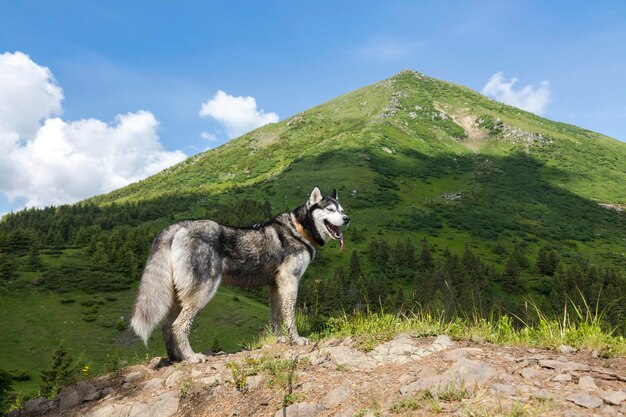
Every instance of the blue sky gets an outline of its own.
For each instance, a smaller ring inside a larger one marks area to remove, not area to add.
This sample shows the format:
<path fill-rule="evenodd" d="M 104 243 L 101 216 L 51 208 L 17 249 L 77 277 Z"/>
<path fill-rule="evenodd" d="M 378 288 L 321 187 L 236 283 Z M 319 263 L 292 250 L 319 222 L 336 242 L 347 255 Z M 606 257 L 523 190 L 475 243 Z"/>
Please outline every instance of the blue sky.
<path fill-rule="evenodd" d="M 15 81 L 3 90 L 0 78 L 0 128 L 0 177 L 0 214 L 23 207 L 63 203 L 106 191 L 152 173 L 176 161 L 222 143 L 253 124 L 282 119 L 357 88 L 382 80 L 406 67 L 481 91 L 496 73 L 502 73 L 491 92 L 494 97 L 526 105 L 547 118 L 570 123 L 626 141 L 626 1 L 392 1 L 242 2 L 76 1 L 4 1 L 0 3 L 0 53 L 12 78 L 31 70 L 27 93 L 14 89 Z M 2 113 L 34 108 L 43 101 L 49 105 L 27 115 L 19 128 L 6 119 L 3 138 Z M 213 108 L 222 104 L 233 111 L 222 116 L 209 108 L 200 116 L 203 105 L 215 99 Z M 249 112 L 244 122 L 233 112 Z M 43 87 L 52 94 L 37 95 Z M 38 69 L 46 67 L 49 71 L 42 76 Z M 219 90 L 226 101 L 217 101 Z"/>

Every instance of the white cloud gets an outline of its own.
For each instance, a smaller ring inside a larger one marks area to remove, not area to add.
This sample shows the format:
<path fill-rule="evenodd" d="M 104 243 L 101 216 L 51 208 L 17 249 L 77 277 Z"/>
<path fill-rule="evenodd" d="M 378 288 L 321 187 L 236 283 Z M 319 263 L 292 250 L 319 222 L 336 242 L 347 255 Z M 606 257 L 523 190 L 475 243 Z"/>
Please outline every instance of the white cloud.
<path fill-rule="evenodd" d="M 269 123 L 277 123 L 280 117 L 274 112 L 265 113 L 262 109 L 257 111 L 257 105 L 254 97 L 232 96 L 219 89 L 213 98 L 203 103 L 199 115 L 202 117 L 210 117 L 214 119 L 225 128 L 229 138 L 237 137 L 249 131 Z"/>
<path fill-rule="evenodd" d="M 58 117 L 49 117 L 61 113 L 62 89 L 58 86 L 49 70 L 36 64 L 26 54 L 17 53 L 0 55 L 0 75 L 11 74 L 9 78 L 0 76 L 0 191 L 11 201 L 20 198 L 26 199 L 26 207 L 38 207 L 74 202 L 93 195 L 107 192 L 144 178 L 184 159 L 186 155 L 180 151 L 169 152 L 164 150 L 157 134 L 159 123 L 151 112 L 146 111 L 117 115 L 113 123 L 106 123 L 96 119 L 65 121 Z M 12 118 L 4 115 L 17 115 Z"/>
<path fill-rule="evenodd" d="M 490 78 L 481 91 L 485 95 L 491 97 L 496 100 L 522 109 L 539 115 L 544 114 L 550 99 L 550 87 L 548 81 L 542 81 L 536 86 L 528 85 L 516 90 L 513 88 L 518 78 L 511 78 L 510 81 L 505 80 L 502 72 L 497 72 Z"/>
<path fill-rule="evenodd" d="M 49 69 L 38 65 L 22 52 L 0 54 L 0 135 L 16 134 L 20 137 L 27 137 L 33 135 L 38 129 L 41 120 L 52 115 L 59 115 L 62 111 L 61 101 L 63 100 L 63 91 L 56 83 Z"/>

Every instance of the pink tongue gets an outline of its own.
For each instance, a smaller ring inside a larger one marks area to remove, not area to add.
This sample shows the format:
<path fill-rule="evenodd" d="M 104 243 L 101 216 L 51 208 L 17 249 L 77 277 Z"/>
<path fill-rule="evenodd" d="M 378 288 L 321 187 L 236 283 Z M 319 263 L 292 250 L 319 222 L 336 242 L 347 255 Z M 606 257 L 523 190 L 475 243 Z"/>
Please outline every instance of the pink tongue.
<path fill-rule="evenodd" d="M 343 237 L 342 235 L 340 238 L 340 251 L 343 251 L 344 246 L 344 242 Z"/>

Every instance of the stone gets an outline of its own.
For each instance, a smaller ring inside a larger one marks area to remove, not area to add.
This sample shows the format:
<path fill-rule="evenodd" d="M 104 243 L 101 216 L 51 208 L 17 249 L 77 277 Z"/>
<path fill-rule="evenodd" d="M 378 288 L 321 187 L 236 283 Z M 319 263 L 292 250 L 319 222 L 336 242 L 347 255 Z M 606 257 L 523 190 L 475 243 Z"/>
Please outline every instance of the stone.
<path fill-rule="evenodd" d="M 134 382 L 140 378 L 141 378 L 142 374 L 140 371 L 135 371 L 126 375 L 126 376 L 123 381 L 125 383 L 130 383 Z"/>
<path fill-rule="evenodd" d="M 183 378 L 184 375 L 182 371 L 178 370 L 175 370 L 165 381 L 165 385 L 170 388 L 174 386 L 179 380 Z"/>
<path fill-rule="evenodd" d="M 86 381 L 79 381 L 79 382 L 63 388 L 57 397 L 59 401 L 59 410 L 65 410 L 73 407 L 82 403 L 83 399 L 87 396 L 91 394 L 96 390 L 93 385 Z"/>
<path fill-rule="evenodd" d="M 531 393 L 531 397 L 536 399 L 543 400 L 543 401 L 552 399 L 553 397 L 552 393 L 548 390 L 544 389 L 540 389 Z"/>
<path fill-rule="evenodd" d="M 466 387 L 471 387 L 477 385 L 484 385 L 488 380 L 496 375 L 496 371 L 484 362 L 472 360 L 463 360 L 456 363 L 446 371 L 439 375 L 422 378 L 410 384 L 401 387 L 400 391 L 402 395 L 409 394 L 416 391 L 428 389 L 436 391 L 444 389 L 450 384 L 459 385 L 463 385 Z"/>
<path fill-rule="evenodd" d="M 314 351 L 309 355 L 307 355 L 313 365 L 320 365 L 327 361 L 330 365 L 350 368 L 356 368 L 362 370 L 372 370 L 375 366 L 370 357 L 361 352 L 346 346 L 337 346 L 335 347 L 323 348 L 318 351 Z"/>
<path fill-rule="evenodd" d="M 197 378 L 203 375 L 205 373 L 197 369 L 192 369 L 190 373 L 190 376 L 193 378 Z"/>
<path fill-rule="evenodd" d="M 545 368 L 554 369 L 558 371 L 587 371 L 591 369 L 588 365 L 571 361 L 567 361 L 551 360 L 547 359 L 545 360 L 539 360 L 539 365 Z"/>
<path fill-rule="evenodd" d="M 542 374 L 541 373 L 540 371 L 534 368 L 528 367 L 522 369 L 520 373 L 523 378 L 528 379 L 533 379 Z"/>
<path fill-rule="evenodd" d="M 600 411 L 603 415 L 611 417 L 615 416 L 619 415 L 618 414 L 614 407 L 613 407 L 609 405 L 605 405 Z M 624 415 L 620 413 L 620 417 Z"/>
<path fill-rule="evenodd" d="M 264 378 L 262 375 L 253 375 L 255 376 L 251 376 L 246 379 L 246 384 L 249 390 L 252 390 L 257 388 L 262 382 Z"/>
<path fill-rule="evenodd" d="M 314 417 L 318 415 L 321 410 L 321 406 L 319 404 L 312 402 L 300 402 L 281 409 L 277 411 L 274 415 L 274 417 Z"/>
<path fill-rule="evenodd" d="M 571 346 L 562 344 L 557 349 L 558 352 L 564 354 L 569 354 L 577 352 L 577 349 Z"/>
<path fill-rule="evenodd" d="M 150 407 L 148 415 L 151 417 L 169 417 L 175 415 L 178 409 L 179 404 L 180 400 L 179 396 L 177 392 L 172 391 L 163 395 L 159 396 Z M 146 414 L 139 414 L 136 416 L 142 416 Z M 132 415 L 128 417 L 132 417 Z"/>
<path fill-rule="evenodd" d="M 590 376 L 583 376 L 579 378 L 578 385 L 579 388 L 586 391 L 596 391 L 598 388 L 595 383 L 593 378 Z"/>
<path fill-rule="evenodd" d="M 345 401 L 350 395 L 350 391 L 348 388 L 340 386 L 332 390 L 325 395 L 322 399 L 321 404 L 324 408 L 329 409 L 333 408 L 339 405 Z"/>
<path fill-rule="evenodd" d="M 200 383 L 211 386 L 219 385 L 223 383 L 223 380 L 220 374 L 216 374 L 200 379 Z"/>
<path fill-rule="evenodd" d="M 450 338 L 446 335 L 439 335 L 435 340 L 432 345 L 432 349 L 435 351 L 439 351 L 444 350 L 454 345 L 454 344 Z"/>
<path fill-rule="evenodd" d="M 564 382 L 568 382 L 572 381 L 572 377 L 571 374 L 567 373 L 560 373 L 562 374 L 557 374 L 556 376 L 552 378 L 552 381 L 563 383 Z"/>
<path fill-rule="evenodd" d="M 456 361 L 466 359 L 468 355 L 477 355 L 482 354 L 483 350 L 479 348 L 460 348 L 445 352 L 443 355 L 443 359 L 447 361 Z"/>
<path fill-rule="evenodd" d="M 103 397 L 103 390 L 96 390 L 84 397 L 83 400 L 84 402 L 93 401 L 97 400 Z"/>
<path fill-rule="evenodd" d="M 573 402 L 578 405 L 590 409 L 599 408 L 603 403 L 603 401 L 596 397 L 592 396 L 585 392 L 578 392 L 570 395 L 566 398 L 569 401 Z"/>
<path fill-rule="evenodd" d="M 624 401 L 626 400 L 626 392 L 622 391 L 602 391 L 601 390 L 600 395 L 604 401 L 608 404 L 615 405 L 619 405 Z"/>
<path fill-rule="evenodd" d="M 86 415 L 86 417 L 111 417 L 128 416 L 132 408 L 132 405 L 122 404 L 109 404 L 97 409 Z"/>
<path fill-rule="evenodd" d="M 159 388 L 163 386 L 164 386 L 164 380 L 160 378 L 153 378 L 143 383 L 143 389 L 146 390 L 151 390 Z"/>
<path fill-rule="evenodd" d="M 128 417 L 142 417 L 146 416 L 155 417 L 150 412 L 150 408 L 146 404 L 139 402 L 135 402 L 130 404 L 127 413 Z M 125 417 L 127 414 L 121 414 L 120 417 Z"/>
<path fill-rule="evenodd" d="M 38 415 L 43 414 L 54 407 L 54 401 L 43 398 L 38 398 L 26 402 L 23 407 L 22 411 L 24 415 Z"/>

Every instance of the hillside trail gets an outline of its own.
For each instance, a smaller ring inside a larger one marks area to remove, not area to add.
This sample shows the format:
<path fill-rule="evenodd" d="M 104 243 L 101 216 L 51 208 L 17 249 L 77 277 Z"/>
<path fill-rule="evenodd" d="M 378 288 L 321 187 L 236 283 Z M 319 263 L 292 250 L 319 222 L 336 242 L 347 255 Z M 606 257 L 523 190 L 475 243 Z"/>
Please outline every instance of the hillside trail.
<path fill-rule="evenodd" d="M 180 363 L 170 364 L 160 358 L 67 387 L 53 400 L 30 400 L 21 411 L 11 412 L 9 416 L 129 417 L 134 416 L 271 416 L 275 417 L 352 416 L 626 416 L 626 358 L 601 358 L 594 352 L 578 352 L 567 345 L 554 350 L 495 345 L 483 342 L 453 341 L 447 336 L 417 337 L 404 333 L 365 352 L 358 348 L 363 342 L 353 339 L 334 339 L 307 346 L 268 345 L 256 350 L 210 356 L 207 362 L 199 364 Z"/>
<path fill-rule="evenodd" d="M 452 112 L 448 110 L 441 104 L 434 103 L 434 107 L 439 111 L 444 113 L 451 118 L 453 122 L 460 126 L 465 132 L 467 136 L 467 140 L 463 142 L 464 145 L 474 152 L 479 153 L 484 140 L 488 135 L 488 130 L 478 127 L 475 121 L 476 117 L 471 114 L 469 108 L 462 109 L 456 112 Z"/>

